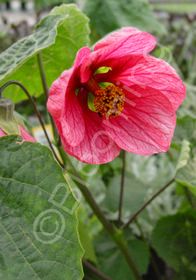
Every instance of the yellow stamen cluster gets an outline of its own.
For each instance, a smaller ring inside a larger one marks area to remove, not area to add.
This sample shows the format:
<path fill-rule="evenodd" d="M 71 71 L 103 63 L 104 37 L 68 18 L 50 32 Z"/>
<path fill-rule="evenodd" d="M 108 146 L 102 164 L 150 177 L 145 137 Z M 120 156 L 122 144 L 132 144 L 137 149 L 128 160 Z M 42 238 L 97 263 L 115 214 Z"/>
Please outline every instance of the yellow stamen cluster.
<path fill-rule="evenodd" d="M 96 89 L 95 95 L 96 95 L 94 99 L 94 106 L 97 113 L 98 111 L 99 116 L 102 117 L 112 118 L 113 117 L 119 116 L 124 107 L 124 104 L 125 96 L 122 89 L 113 85 L 108 85 L 105 89 L 101 88 L 97 90 Z"/>

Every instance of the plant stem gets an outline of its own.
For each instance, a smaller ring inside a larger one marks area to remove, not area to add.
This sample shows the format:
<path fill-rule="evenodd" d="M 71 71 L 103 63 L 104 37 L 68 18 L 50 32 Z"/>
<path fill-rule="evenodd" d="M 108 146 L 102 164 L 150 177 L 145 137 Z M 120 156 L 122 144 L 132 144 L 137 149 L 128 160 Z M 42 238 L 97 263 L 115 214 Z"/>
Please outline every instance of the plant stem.
<path fill-rule="evenodd" d="M 133 260 L 131 255 L 130 254 L 126 243 L 124 239 L 122 238 L 116 238 L 115 240 L 115 236 L 113 236 L 113 240 L 114 240 L 118 247 L 125 259 L 127 263 L 131 269 L 132 272 L 135 277 L 135 279 L 140 280 L 142 280 L 142 278 L 139 273 L 137 268 Z"/>
<path fill-rule="evenodd" d="M 20 82 L 16 81 L 10 81 L 6 83 L 0 88 L 0 98 L 4 89 L 10 85 L 14 84 L 19 86 L 26 94 L 32 105 L 37 116 L 42 127 L 47 140 L 52 151 L 56 159 L 61 167 L 64 168 L 64 165 L 60 162 L 58 157 L 53 147 L 46 130 L 45 127 L 44 123 L 40 114 L 33 99 L 27 90 Z"/>
<path fill-rule="evenodd" d="M 107 280 L 112 280 L 112 279 L 104 274 L 96 268 L 90 263 L 83 259 L 82 261 L 83 265 L 84 266 L 89 270 L 95 274 L 96 275 L 100 277 L 100 279 Z"/>
<path fill-rule="evenodd" d="M 124 188 L 125 174 L 125 161 L 126 153 L 123 149 L 122 154 L 122 164 L 123 162 L 121 177 L 121 183 L 120 192 L 119 207 L 119 215 L 117 225 L 118 228 L 120 228 L 121 224 L 121 222 L 122 209 L 123 199 Z"/>
<path fill-rule="evenodd" d="M 44 68 L 42 56 L 42 53 L 41 52 L 37 54 L 38 65 L 39 67 L 41 78 L 44 91 L 44 92 L 46 99 L 47 100 L 49 96 L 49 94 L 47 84 L 45 73 Z"/>
<path fill-rule="evenodd" d="M 109 222 L 100 208 L 94 199 L 91 193 L 75 168 L 66 153 L 64 151 L 64 157 L 69 165 L 72 171 L 74 176 L 72 176 L 73 180 L 75 181 L 86 200 L 97 217 L 111 237 L 116 244 L 118 248 L 121 252 L 125 259 L 136 280 L 142 280 L 142 279 L 132 258 L 132 257 L 129 252 L 127 245 L 122 236 L 122 232 L 121 232 L 117 229 Z M 65 150 L 61 149 L 61 153 Z"/>
<path fill-rule="evenodd" d="M 140 207 L 138 211 L 134 214 L 133 215 L 123 227 L 122 227 L 124 231 L 127 227 L 128 229 L 128 227 L 135 219 L 149 204 L 158 196 L 168 187 L 176 180 L 174 178 L 171 180 L 164 186 L 151 197 L 144 205 Z"/>
<path fill-rule="evenodd" d="M 86 200 L 91 207 L 94 212 L 103 225 L 106 230 L 111 234 L 115 234 L 115 231 L 113 225 L 108 221 L 103 213 L 94 199 L 91 193 L 84 182 L 79 174 L 73 165 L 69 158 L 65 153 L 64 156 L 66 158 L 66 162 L 68 163 L 72 170 L 74 177 L 72 177 L 77 184 L 80 190 L 84 196 Z M 61 151 L 62 153 L 62 148 Z"/>
<path fill-rule="evenodd" d="M 37 59 L 40 72 L 41 80 L 42 80 L 42 84 L 46 101 L 47 102 L 49 95 L 49 93 L 47 85 L 46 77 L 43 63 L 42 55 L 41 51 L 39 54 L 38 52 Z M 53 117 L 49 114 L 50 118 L 50 119 L 52 126 L 54 137 L 56 141 L 56 142 L 60 142 L 60 137 L 58 131 L 58 130 L 54 121 Z"/>

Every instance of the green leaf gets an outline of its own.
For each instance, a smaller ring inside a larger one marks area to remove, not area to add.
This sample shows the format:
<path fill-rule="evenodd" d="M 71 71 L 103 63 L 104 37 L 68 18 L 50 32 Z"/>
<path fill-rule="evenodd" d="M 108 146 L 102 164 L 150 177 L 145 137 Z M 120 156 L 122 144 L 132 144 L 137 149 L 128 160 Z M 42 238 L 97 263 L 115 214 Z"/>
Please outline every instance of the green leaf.
<path fill-rule="evenodd" d="M 105 231 L 103 231 L 95 238 L 94 243 L 95 249 L 101 271 L 102 271 L 109 276 L 114 280 L 124 279 L 129 280 L 133 280 L 135 279 L 131 272 L 126 262 L 114 243 Z M 135 239 L 130 239 L 130 231 L 129 234 L 129 240 L 127 240 L 129 251 L 133 258 L 140 273 L 141 274 L 145 274 L 147 270 L 149 262 L 149 253 L 148 249 L 146 245 L 143 241 Z"/>
<path fill-rule="evenodd" d="M 36 97 L 43 93 L 40 75 L 38 67 L 37 54 L 41 51 L 45 69 L 48 88 L 51 84 L 65 69 L 69 69 L 72 65 L 78 50 L 89 43 L 89 32 L 88 19 L 75 5 L 71 4 L 54 8 L 49 15 L 44 18 L 37 26 L 33 34 L 17 42 L 0 55 L 0 73 L 1 85 L 9 80 L 15 80 L 19 81 L 27 88 L 30 93 Z M 26 95 L 17 87 L 12 86 L 5 90 L 6 96 L 11 98 L 15 102 L 26 99 Z"/>
<path fill-rule="evenodd" d="M 116 29 L 127 26 L 131 26 L 136 27 L 142 30 L 152 32 L 154 31 L 159 32 L 163 32 L 164 28 L 156 19 L 151 10 L 149 6 L 145 1 L 141 0 L 120 0 L 122 1 L 108 0 L 103 1 L 101 0 L 86 0 L 83 11 L 90 18 L 90 22 L 93 28 L 102 36 Z"/>
<path fill-rule="evenodd" d="M 196 272 L 191 271 L 187 271 L 185 268 L 182 272 L 182 270 L 178 273 L 176 274 L 174 280 L 187 280 L 196 279 Z"/>
<path fill-rule="evenodd" d="M 37 143 L 26 142 L 19 144 L 15 136 L 7 136 L 0 139 L 0 214 L 0 242 L 1 254 L 0 279 L 8 280 L 19 279 L 24 280 L 28 279 L 37 280 L 45 279 L 52 280 L 59 280 L 66 279 L 81 280 L 83 275 L 81 264 L 81 260 L 83 253 L 78 236 L 77 229 L 77 221 L 75 213 L 77 203 L 70 190 L 66 182 L 61 169 L 54 159 L 49 149 Z"/>
<path fill-rule="evenodd" d="M 170 161 L 167 154 L 147 156 L 145 157 L 128 153 L 126 153 L 126 164 L 125 183 L 123 199 L 122 216 L 124 222 L 142 206 L 154 193 L 166 184 L 174 177 L 175 172 L 175 168 Z M 161 215 L 165 215 L 171 213 L 171 211 L 175 211 L 178 206 L 176 203 L 175 195 L 171 195 L 172 189 L 171 187 L 159 196 L 159 199 L 154 200 L 149 207 L 140 214 L 140 217 L 145 218 L 146 222 L 148 213 L 148 218 L 155 220 Z M 101 206 L 117 215 L 112 217 L 117 219 L 120 192 L 121 174 L 118 174 L 110 180 L 106 193 L 106 197 Z"/>
<path fill-rule="evenodd" d="M 184 139 L 182 142 L 182 146 L 180 155 L 178 161 L 177 165 L 176 170 L 177 171 L 182 168 L 186 166 L 188 162 L 188 161 L 190 158 L 190 142 Z"/>
<path fill-rule="evenodd" d="M 97 262 L 96 256 L 94 250 L 92 243 L 92 241 L 87 228 L 86 227 L 84 223 L 79 220 L 78 229 L 81 242 L 84 250 L 85 250 L 85 254 L 84 255 L 85 259 L 90 261 L 96 264 Z"/>
<path fill-rule="evenodd" d="M 160 219 L 157 224 L 153 232 L 152 237 L 152 245 L 158 253 L 161 258 L 175 269 L 180 272 L 184 269 L 189 270 L 193 270 L 193 265 L 195 269 L 196 267 L 195 261 L 196 257 L 196 210 L 189 210 L 189 211 L 170 216 L 166 216 Z"/>
<path fill-rule="evenodd" d="M 185 83 L 186 89 L 186 96 L 183 102 L 180 107 L 177 111 L 177 117 L 180 118 L 188 116 L 196 118 L 196 86 L 189 84 L 187 82 Z M 184 46 L 184 50 L 186 47 L 187 51 L 191 45 L 191 41 L 189 40 L 190 45 L 185 47 L 185 44 Z M 178 70 L 176 65 L 172 65 L 174 68 Z M 184 53 L 182 56 L 182 53 L 180 54 L 182 57 L 186 55 Z M 177 71 L 179 75 L 180 74 L 179 71 Z M 193 72 L 190 70 L 189 70 L 190 71 L 189 73 Z M 180 75 L 181 77 L 182 75 L 182 74 Z M 191 77 L 191 75 L 188 76 Z M 187 33 L 188 35 L 188 30 Z"/>
<path fill-rule="evenodd" d="M 76 0 L 40 0 L 42 1 L 38 0 L 34 0 L 34 5 L 35 3 L 36 10 L 40 10 L 47 9 L 51 7 L 53 7 L 57 5 L 59 5 L 63 3 L 67 4 L 70 3 L 76 3 Z"/>
<path fill-rule="evenodd" d="M 175 180 L 178 184 L 178 190 L 180 195 L 181 190 L 180 186 L 187 187 L 195 196 L 196 194 L 196 176 L 195 172 L 196 168 L 196 157 L 192 158 L 191 155 L 190 142 L 186 140 L 183 140 L 182 142 L 182 146 L 180 155 L 178 161 L 176 169 Z M 182 193 L 184 194 L 184 190 Z"/>
<path fill-rule="evenodd" d="M 130 214 L 132 214 L 136 211 L 137 211 L 140 206 L 142 206 L 145 201 L 145 197 L 147 193 L 147 189 L 143 183 L 142 183 L 137 179 L 127 174 L 125 177 L 125 184 L 123 202 L 123 211 L 130 211 Z M 116 176 L 112 179 L 106 192 L 106 197 L 103 203 L 103 207 L 110 211 L 115 212 L 119 211 L 118 210 L 120 191 L 121 175 L 117 175 L 119 176 Z"/>
<path fill-rule="evenodd" d="M 189 160 L 186 166 L 185 167 L 180 169 L 176 172 L 175 179 L 177 182 L 189 188 L 190 191 L 195 195 L 196 195 L 196 157 L 192 158 L 194 159 L 189 159 Z"/>
<path fill-rule="evenodd" d="M 127 162 L 126 166 L 126 170 L 132 174 L 146 186 L 150 190 L 149 188 L 152 188 L 153 193 L 154 192 L 160 188 L 160 187 L 165 185 L 169 180 L 173 178 L 175 171 L 175 167 L 172 163 L 168 155 L 169 154 L 164 153 L 155 155 L 147 156 L 142 156 L 129 153 L 127 153 L 126 156 Z"/>
<path fill-rule="evenodd" d="M 177 119 L 177 123 L 174 135 L 172 142 L 173 142 L 181 146 L 182 142 L 183 139 L 187 139 L 193 146 L 196 146 L 196 118 L 189 116 L 184 116 L 184 117 Z"/>

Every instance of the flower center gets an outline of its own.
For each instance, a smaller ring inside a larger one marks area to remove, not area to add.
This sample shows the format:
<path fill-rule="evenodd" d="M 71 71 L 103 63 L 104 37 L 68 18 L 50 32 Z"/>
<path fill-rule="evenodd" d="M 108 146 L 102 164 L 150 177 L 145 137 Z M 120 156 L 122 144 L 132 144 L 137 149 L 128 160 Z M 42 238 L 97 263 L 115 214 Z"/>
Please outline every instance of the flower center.
<path fill-rule="evenodd" d="M 102 117 L 112 118 L 120 115 L 120 114 L 124 107 L 125 95 L 122 89 L 113 85 L 108 85 L 105 89 L 101 88 L 95 91 L 94 106 L 97 113 L 98 111 L 99 116 Z"/>

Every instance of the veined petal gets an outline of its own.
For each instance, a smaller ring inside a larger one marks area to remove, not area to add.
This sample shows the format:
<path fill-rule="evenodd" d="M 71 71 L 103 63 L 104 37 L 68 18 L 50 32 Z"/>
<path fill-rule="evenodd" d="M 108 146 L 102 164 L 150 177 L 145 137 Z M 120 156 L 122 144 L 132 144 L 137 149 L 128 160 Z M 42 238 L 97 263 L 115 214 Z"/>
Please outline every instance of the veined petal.
<path fill-rule="evenodd" d="M 63 134 L 69 144 L 73 146 L 77 146 L 83 139 L 84 138 L 85 130 L 83 114 L 82 109 L 78 101 L 78 99 L 75 93 L 76 92 L 73 92 L 68 88 L 66 92 L 65 99 L 64 111 L 61 118 L 61 125 Z"/>
<path fill-rule="evenodd" d="M 129 54 L 137 54 L 144 55 L 148 53 L 153 50 L 156 45 L 156 40 L 154 36 L 146 32 L 139 32 L 141 33 L 136 33 L 129 35 L 126 36 L 117 43 L 111 46 L 109 46 L 100 50 L 101 51 L 106 54 L 104 55 L 106 56 L 102 55 L 106 58 L 115 58 L 122 57 Z"/>
<path fill-rule="evenodd" d="M 90 49 L 87 47 L 82 47 L 77 53 L 75 61 L 73 67 L 68 70 L 65 70 L 60 76 L 57 80 L 55 80 L 51 86 L 49 94 L 49 99 L 47 105 L 47 107 L 49 111 L 54 118 L 58 119 L 61 117 L 63 110 L 64 112 L 65 97 L 65 93 L 69 85 L 69 91 L 73 91 L 75 96 L 75 91 L 80 85 L 80 79 L 78 70 L 81 64 L 85 58 L 87 56 L 91 53 Z"/>
<path fill-rule="evenodd" d="M 35 142 L 37 141 L 24 129 L 21 125 L 19 125 L 20 127 L 21 136 L 22 136 L 24 141 Z"/>
<path fill-rule="evenodd" d="M 19 124 L 20 128 L 21 136 L 23 137 L 23 141 L 21 142 L 27 141 L 32 142 L 36 142 L 36 140 L 31 136 L 33 135 L 31 135 L 20 125 Z M 0 127 L 0 137 L 5 136 L 7 135 Z"/>
<path fill-rule="evenodd" d="M 73 67 L 71 69 L 64 71 L 61 75 L 52 85 L 50 89 L 48 102 L 47 103 L 47 107 L 52 116 L 53 116 L 61 136 L 63 136 L 70 145 L 75 146 L 79 144 L 83 140 L 85 130 L 83 117 L 82 110 L 79 103 L 75 91 L 78 86 L 74 83 L 69 82 L 73 73 Z"/>
<path fill-rule="evenodd" d="M 97 113 L 90 110 L 87 105 L 87 101 L 88 93 L 81 90 L 78 95 L 78 98 L 83 112 L 85 127 L 85 134 L 83 140 L 76 146 L 72 146 L 67 143 L 66 139 L 62 139 L 62 143 L 64 148 L 70 155 L 74 156 L 78 159 L 83 162 L 94 164 L 100 164 L 112 161 L 115 158 L 119 155 L 121 149 L 117 146 L 113 140 L 109 137 L 107 133 L 104 129 L 102 125 L 101 120 Z"/>
<path fill-rule="evenodd" d="M 186 90 L 185 86 L 176 72 L 169 64 L 162 60 L 157 58 L 147 55 L 137 59 L 135 57 L 135 65 L 132 63 L 131 67 L 126 69 L 122 69 L 121 73 L 116 74 L 115 78 L 113 75 L 114 79 L 122 81 L 126 85 L 137 84 L 143 87 L 148 86 L 152 87 L 160 91 L 169 99 L 173 106 L 176 111 L 184 99 L 186 94 Z M 120 68 L 120 65 L 117 66 Z"/>
<path fill-rule="evenodd" d="M 156 43 L 156 39 L 150 34 L 145 32 L 131 33 L 126 32 L 124 36 L 120 36 L 120 38 L 117 42 L 102 48 L 98 48 L 98 50 L 91 53 L 84 59 L 80 69 L 81 81 L 82 83 L 86 83 L 90 77 L 91 74 L 96 72 L 97 69 L 101 66 L 106 66 L 107 60 L 118 60 L 124 57 L 135 54 L 136 55 L 145 55 L 149 52 L 155 47 Z"/>
<path fill-rule="evenodd" d="M 156 40 L 155 37 L 148 33 L 144 32 L 141 31 L 135 28 L 130 27 L 126 27 L 116 32 L 114 32 L 109 35 L 101 40 L 95 45 L 94 50 L 95 51 L 105 48 L 106 48 L 110 49 L 114 47 L 115 50 L 115 45 L 119 47 L 118 48 L 122 45 L 126 44 L 125 48 L 124 49 L 128 48 L 129 52 L 129 53 L 136 54 L 145 54 L 149 52 L 154 48 L 156 44 Z"/>
<path fill-rule="evenodd" d="M 115 84 L 119 82 L 126 86 L 134 85 L 139 85 L 143 87 L 148 86 L 159 90 L 169 99 L 173 106 L 176 111 L 184 99 L 186 94 L 186 90 L 185 86 L 180 78 L 176 72 L 169 64 L 162 60 L 149 55 L 144 56 L 134 55 L 130 55 L 118 59 L 118 61 L 109 59 L 110 60 L 105 61 L 105 66 L 111 65 L 112 70 L 105 74 L 99 74 L 95 77 L 98 82 L 103 81 L 101 82 L 109 81 Z"/>
<path fill-rule="evenodd" d="M 172 139 L 175 127 L 176 119 L 175 113 L 172 105 L 168 99 L 162 93 L 155 89 L 149 87 L 143 88 L 137 85 L 129 87 L 132 92 L 127 93 L 125 103 L 124 109 L 118 117 L 111 119 L 106 119 L 103 123 L 106 130 L 119 147 L 129 152 L 144 155 L 148 155 L 161 152 L 164 152 L 168 150 Z"/>
<path fill-rule="evenodd" d="M 5 136 L 7 135 L 0 127 L 0 137 Z"/>
<path fill-rule="evenodd" d="M 54 118 L 55 120 L 59 120 L 60 121 L 61 116 L 64 109 L 65 92 L 68 82 L 73 71 L 73 68 L 64 71 L 58 79 L 54 81 L 50 88 L 48 101 L 47 104 L 47 108 L 50 113 Z"/>
<path fill-rule="evenodd" d="M 78 68 L 82 63 L 85 58 L 91 53 L 91 51 L 89 47 L 85 47 L 81 48 L 80 50 L 78 50 L 75 61 L 74 62 L 73 68 L 74 66 L 74 68 Z"/>

